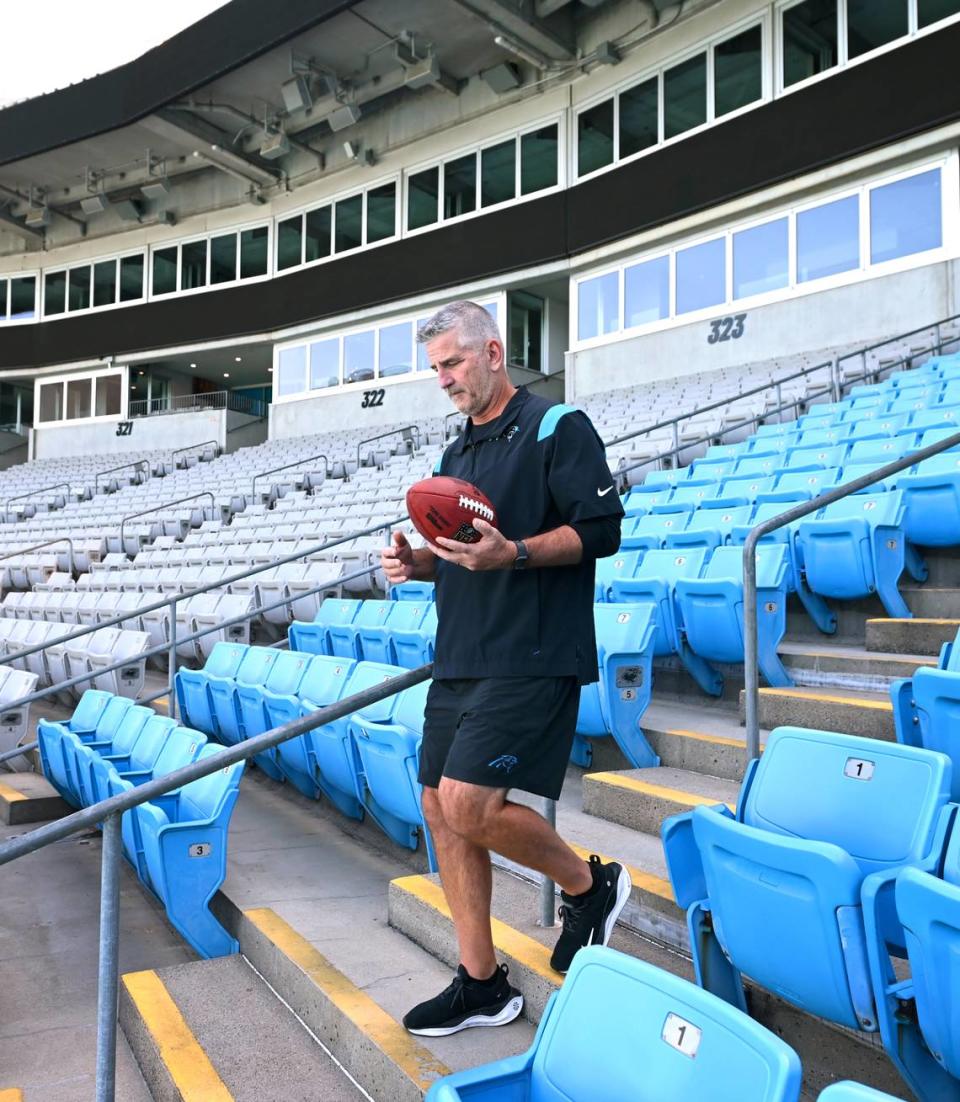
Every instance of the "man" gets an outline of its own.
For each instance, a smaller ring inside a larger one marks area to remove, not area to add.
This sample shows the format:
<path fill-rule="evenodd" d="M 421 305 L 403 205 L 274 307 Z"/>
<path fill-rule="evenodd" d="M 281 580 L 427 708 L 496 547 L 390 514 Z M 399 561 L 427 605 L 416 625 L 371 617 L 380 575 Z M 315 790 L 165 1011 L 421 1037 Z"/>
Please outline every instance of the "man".
<path fill-rule="evenodd" d="M 417 332 L 442 388 L 468 420 L 462 435 L 446 449 L 435 473 L 466 479 L 480 488 L 496 507 L 499 529 L 480 519 L 473 521 L 482 538 L 470 545 L 444 539 L 415 551 L 400 532 L 381 556 L 389 583 L 435 579 L 438 611 L 436 656 L 425 716 L 419 778 L 423 788 L 422 807 L 433 837 L 441 879 L 457 933 L 461 963 L 450 987 L 405 1015 L 404 1026 L 418 1035 L 446 1035 L 468 1027 L 506 1024 L 520 1014 L 523 996 L 507 982 L 507 965 L 497 965 L 491 934 L 491 849 L 549 877 L 561 886 L 563 929 L 550 964 L 564 974 L 579 947 L 606 942 L 631 889 L 629 875 L 617 863 L 583 862 L 536 811 L 506 799 L 510 787 L 554 799 L 559 797 L 575 731 L 580 686 L 598 678 L 593 619 L 594 561 L 618 550 L 623 509 L 605 461 L 602 443 L 585 415 L 511 385 L 497 326 L 482 306 L 458 301 L 440 311 Z"/>

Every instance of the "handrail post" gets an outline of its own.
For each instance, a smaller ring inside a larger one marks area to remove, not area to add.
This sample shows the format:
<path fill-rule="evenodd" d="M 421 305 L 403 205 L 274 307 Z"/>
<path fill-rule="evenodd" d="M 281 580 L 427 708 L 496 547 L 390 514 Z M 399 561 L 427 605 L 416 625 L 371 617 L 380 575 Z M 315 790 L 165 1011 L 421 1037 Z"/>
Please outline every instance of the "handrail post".
<path fill-rule="evenodd" d="M 177 711 L 175 687 L 176 689 L 177 653 L 177 625 L 176 612 L 177 598 L 173 597 L 168 603 L 169 631 L 168 668 L 168 716 L 176 719 Z"/>
<path fill-rule="evenodd" d="M 831 362 L 831 378 L 832 400 L 835 402 L 840 400 L 841 394 L 841 388 L 839 359 L 836 355 Z"/>
<path fill-rule="evenodd" d="M 104 819 L 102 839 L 97 1020 L 96 1081 L 96 1102 L 115 1102 L 116 1042 L 118 1007 L 119 947 L 119 896 L 120 860 L 122 852 L 121 813 L 115 812 Z"/>
<path fill-rule="evenodd" d="M 743 583 L 744 651 L 746 754 L 747 762 L 759 756 L 759 731 L 758 708 L 759 686 L 757 599 L 756 547 L 760 535 L 755 528 L 749 533 L 744 545 L 743 558 Z"/>

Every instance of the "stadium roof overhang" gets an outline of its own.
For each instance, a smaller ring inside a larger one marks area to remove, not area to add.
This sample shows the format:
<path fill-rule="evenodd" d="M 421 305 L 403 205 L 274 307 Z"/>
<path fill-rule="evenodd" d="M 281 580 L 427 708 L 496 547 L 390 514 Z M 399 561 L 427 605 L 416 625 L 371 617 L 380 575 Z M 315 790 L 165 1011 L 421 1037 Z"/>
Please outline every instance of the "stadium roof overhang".
<path fill-rule="evenodd" d="M 469 79 L 479 74 L 500 95 L 524 82 L 575 70 L 585 61 L 577 55 L 577 29 L 603 5 L 627 0 L 413 0 L 287 0 L 275 5 L 256 0 L 234 0 L 131 63 L 80 83 L 0 110 L 0 228 L 16 229 L 22 249 L 39 248 L 50 229 L 73 241 L 107 211 L 113 211 L 112 233 L 128 225 L 174 222 L 178 216 L 177 191 L 200 174 L 230 178 L 218 186 L 216 208 L 262 200 L 323 175 L 329 150 L 339 151 L 356 126 L 380 109 L 423 95 L 457 96 Z M 656 23 L 656 4 L 636 3 L 638 17 Z"/>

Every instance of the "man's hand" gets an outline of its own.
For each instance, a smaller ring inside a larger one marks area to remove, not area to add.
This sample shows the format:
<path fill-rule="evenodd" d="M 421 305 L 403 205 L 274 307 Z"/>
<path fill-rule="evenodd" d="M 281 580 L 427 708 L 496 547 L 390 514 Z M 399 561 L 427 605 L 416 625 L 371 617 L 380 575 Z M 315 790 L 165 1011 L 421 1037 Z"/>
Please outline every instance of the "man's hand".
<path fill-rule="evenodd" d="M 405 535 L 401 532 L 395 530 L 392 534 L 392 545 L 381 550 L 381 566 L 390 585 L 396 585 L 411 580 L 414 575 L 414 563 L 413 550 Z"/>
<path fill-rule="evenodd" d="M 495 528 L 486 521 L 478 518 L 473 520 L 473 526 L 481 535 L 481 539 L 475 543 L 467 544 L 439 536 L 430 547 L 438 557 L 472 571 L 506 569 L 512 567 L 517 551 L 515 543 L 505 537 Z"/>

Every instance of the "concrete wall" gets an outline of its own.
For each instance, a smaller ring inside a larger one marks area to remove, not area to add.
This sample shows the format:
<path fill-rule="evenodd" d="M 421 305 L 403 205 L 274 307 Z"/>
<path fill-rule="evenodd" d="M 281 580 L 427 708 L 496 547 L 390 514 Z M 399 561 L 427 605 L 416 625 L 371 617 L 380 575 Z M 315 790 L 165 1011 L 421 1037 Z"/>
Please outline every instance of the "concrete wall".
<path fill-rule="evenodd" d="M 82 423 L 35 428 L 32 432 L 33 458 L 63 457 L 87 454 L 109 454 L 121 457 L 127 454 L 166 449 L 172 450 L 215 439 L 222 447 L 226 447 L 226 410 L 163 415 L 134 419 L 130 436 L 117 436 L 117 422 Z"/>
<path fill-rule="evenodd" d="M 0 432 L 0 470 L 5 470 L 12 466 L 25 462 L 28 458 L 28 438 L 12 433 Z"/>
<path fill-rule="evenodd" d="M 227 421 L 226 452 L 234 452 L 240 448 L 258 445 L 266 441 L 268 432 L 268 420 L 264 418 L 259 418 L 233 411 L 227 411 Z"/>
<path fill-rule="evenodd" d="M 712 330 L 708 319 L 567 354 L 566 392 L 569 399 L 655 380 L 752 364 L 808 352 L 814 358 L 828 348 L 872 343 L 960 311 L 960 297 L 957 289 L 960 264 L 954 260 L 747 310 L 742 338 L 710 344 L 707 339 Z M 738 312 L 732 307 L 718 311 L 717 317 Z"/>

